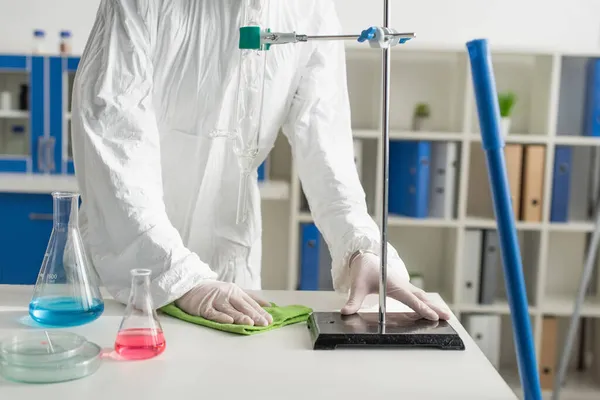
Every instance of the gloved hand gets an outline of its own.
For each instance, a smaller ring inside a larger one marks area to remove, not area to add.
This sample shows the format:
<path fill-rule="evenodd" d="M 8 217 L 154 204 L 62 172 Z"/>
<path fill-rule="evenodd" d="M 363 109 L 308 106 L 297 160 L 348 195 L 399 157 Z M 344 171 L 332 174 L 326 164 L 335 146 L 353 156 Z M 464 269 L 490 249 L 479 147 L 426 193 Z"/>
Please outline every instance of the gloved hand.
<path fill-rule="evenodd" d="M 191 315 L 199 316 L 212 321 L 225 324 L 233 324 L 257 326 L 267 326 L 273 322 L 272 316 L 264 310 L 261 306 L 269 306 L 271 305 L 267 302 L 247 293 L 235 284 L 231 283 L 210 280 L 201 283 L 180 298 L 175 303 L 180 309 Z"/>
<path fill-rule="evenodd" d="M 429 299 L 427 293 L 411 284 L 405 270 L 400 271 L 396 268 L 387 268 L 387 296 L 399 301 L 405 304 L 422 317 L 431 320 L 436 321 L 440 319 L 447 320 L 451 317 L 450 311 L 444 306 L 437 305 Z M 372 253 L 363 253 L 358 255 L 351 261 L 350 268 L 351 285 L 349 298 L 341 313 L 347 315 L 356 313 L 361 307 L 366 296 L 370 294 L 377 294 L 379 290 L 380 262 L 379 256 Z"/>

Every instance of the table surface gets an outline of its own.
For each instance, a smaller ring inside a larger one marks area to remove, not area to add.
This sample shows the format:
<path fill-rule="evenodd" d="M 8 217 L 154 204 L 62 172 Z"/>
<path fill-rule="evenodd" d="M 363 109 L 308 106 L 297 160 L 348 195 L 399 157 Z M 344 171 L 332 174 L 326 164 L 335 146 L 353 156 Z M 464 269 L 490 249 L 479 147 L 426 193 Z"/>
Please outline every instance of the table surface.
<path fill-rule="evenodd" d="M 143 361 L 117 361 L 107 357 L 98 371 L 90 377 L 71 382 L 43 385 L 30 385 L 11 382 L 0 377 L 0 399 L 84 399 L 89 400 L 112 399 L 182 399 L 186 398 L 267 399 L 377 399 L 513 399 L 517 398 L 454 316 L 449 320 L 466 345 L 465 351 L 442 351 L 434 349 L 339 349 L 331 351 L 313 351 L 305 322 L 254 336 L 239 336 L 189 324 L 162 314 L 160 318 L 167 343 L 166 351 L 157 358 Z M 26 313 L 32 286 L 0 286 L 0 338 L 20 330 L 36 329 Z M 125 307 L 111 300 L 106 300 L 104 313 L 97 321 L 81 327 L 69 328 L 110 351 Z M 343 306 L 344 298 L 331 292 L 262 291 L 263 297 L 280 305 L 301 304 L 319 311 L 337 311 Z M 364 311 L 376 311 L 377 298 L 373 295 L 365 302 Z M 402 304 L 390 300 L 388 307 L 389 311 L 406 311 Z"/>

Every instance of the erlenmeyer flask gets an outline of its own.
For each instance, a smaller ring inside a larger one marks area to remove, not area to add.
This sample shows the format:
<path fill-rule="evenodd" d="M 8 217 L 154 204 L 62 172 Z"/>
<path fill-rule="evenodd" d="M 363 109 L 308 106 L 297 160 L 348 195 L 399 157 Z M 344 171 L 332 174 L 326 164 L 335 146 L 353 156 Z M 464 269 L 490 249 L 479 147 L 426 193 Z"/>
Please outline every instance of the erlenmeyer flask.
<path fill-rule="evenodd" d="M 130 360 L 138 360 L 151 358 L 160 354 L 164 351 L 166 344 L 163 332 L 153 305 L 150 293 L 150 277 L 151 271 L 146 269 L 135 269 L 131 271 L 132 279 L 131 289 L 128 304 L 118 332 L 115 344 L 115 351 L 124 358 Z"/>
<path fill-rule="evenodd" d="M 98 318 L 104 312 L 104 304 L 99 287 L 99 280 L 93 267 L 86 254 L 78 226 L 78 216 L 79 194 L 67 192 L 53 192 L 53 228 L 34 291 L 29 307 L 30 316 L 39 323 L 52 326 L 74 326 L 88 323 Z"/>

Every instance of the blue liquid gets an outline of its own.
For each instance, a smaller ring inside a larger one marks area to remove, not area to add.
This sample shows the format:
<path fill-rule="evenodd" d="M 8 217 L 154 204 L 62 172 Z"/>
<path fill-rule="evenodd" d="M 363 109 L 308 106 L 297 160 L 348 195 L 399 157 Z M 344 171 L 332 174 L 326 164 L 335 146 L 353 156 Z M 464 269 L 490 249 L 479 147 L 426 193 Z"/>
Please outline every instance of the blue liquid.
<path fill-rule="evenodd" d="M 65 327 L 70 326 L 76 326 L 89 323 L 97 319 L 104 312 L 104 303 L 98 299 L 93 299 L 89 308 L 84 308 L 81 299 L 73 297 L 51 297 L 47 298 L 39 298 L 29 304 L 29 313 L 32 319 L 39 323 L 44 325 Z"/>

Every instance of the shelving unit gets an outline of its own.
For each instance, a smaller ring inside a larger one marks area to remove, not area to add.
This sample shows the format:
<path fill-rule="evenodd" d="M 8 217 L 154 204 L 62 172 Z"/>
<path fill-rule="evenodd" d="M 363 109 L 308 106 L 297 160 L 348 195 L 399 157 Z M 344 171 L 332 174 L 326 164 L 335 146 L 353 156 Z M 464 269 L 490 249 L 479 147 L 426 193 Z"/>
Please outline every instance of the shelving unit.
<path fill-rule="evenodd" d="M 9 119 L 29 119 L 29 112 L 27 111 L 13 110 L 0 110 L 0 118 Z"/>
<path fill-rule="evenodd" d="M 462 301 L 465 235 L 467 229 L 492 230 L 496 228 L 489 189 L 467 56 L 463 48 L 418 47 L 413 45 L 394 49 L 392 58 L 392 110 L 390 139 L 453 142 L 460 148 L 457 172 L 457 198 L 454 219 L 429 218 L 419 219 L 389 214 L 389 240 L 397 250 L 411 273 L 419 273 L 424 277 L 426 290 L 440 292 L 459 319 L 474 314 L 501 315 L 503 329 L 501 374 L 519 394 L 520 389 L 510 323 L 510 311 L 503 286 L 503 272 L 498 275 L 501 285 L 499 298 L 492 304 L 466 304 Z M 543 318 L 549 316 L 566 317 L 572 313 L 573 303 L 585 253 L 585 239 L 594 228 L 593 224 L 582 211 L 570 213 L 572 217 L 566 224 L 550 222 L 554 153 L 557 144 L 582 149 L 600 145 L 600 138 L 575 136 L 575 123 L 571 122 L 570 136 L 561 135 L 560 125 L 565 117 L 572 118 L 570 111 L 564 109 L 576 94 L 566 88 L 574 85 L 564 79 L 583 79 L 581 69 L 565 77 L 565 60 L 572 58 L 600 57 L 600 53 L 547 50 L 492 48 L 493 61 L 498 91 L 509 90 L 516 92 L 518 99 L 507 144 L 542 145 L 545 149 L 543 180 L 542 217 L 539 221 L 517 221 L 530 304 L 529 308 L 538 358 L 542 352 Z M 380 96 L 380 53 L 351 47 L 347 51 L 347 66 L 354 139 L 360 140 L 371 149 L 362 157 L 363 185 L 369 210 L 379 225 L 381 217 L 381 164 L 379 112 Z M 284 288 L 297 289 L 300 264 L 300 225 L 313 222 L 311 214 L 304 206 L 301 184 L 292 164 L 287 260 L 290 266 Z M 600 398 L 600 374 L 571 372 L 562 399 Z M 417 102 L 428 102 L 433 113 L 424 131 L 411 131 L 410 116 Z M 600 298 L 591 295 L 583 308 L 583 316 L 595 319 L 600 331 Z M 583 200 L 573 197 L 572 201 L 582 207 Z M 593 284 L 600 293 L 600 279 Z M 557 346 L 561 346 L 563 338 L 559 338 Z M 545 397 L 552 393 L 545 389 Z"/>
<path fill-rule="evenodd" d="M 0 91 L 4 99 L 0 113 L 0 172 L 37 172 L 41 165 L 37 146 L 44 131 L 42 122 L 44 90 L 43 81 L 43 58 L 23 55 L 0 54 Z"/>
<path fill-rule="evenodd" d="M 493 305 L 463 302 L 463 285 L 465 233 L 468 229 L 491 230 L 496 228 L 486 175 L 468 62 L 464 47 L 442 47 L 407 44 L 393 50 L 391 140 L 416 140 L 457 143 L 459 150 L 455 212 L 452 218 L 410 218 L 398 215 L 389 215 L 389 238 L 412 273 L 420 273 L 424 278 L 426 290 L 440 293 L 460 319 L 475 314 L 502 315 L 501 374 L 518 393 L 519 384 L 506 295 L 501 287 Z M 571 217 L 568 223 L 554 223 L 549 220 L 555 146 L 571 146 L 578 152 L 572 174 L 585 177 L 590 166 L 589 147 L 600 146 L 600 138 L 578 136 L 583 97 L 578 95 L 582 88 L 583 64 L 588 57 L 600 57 L 600 53 L 539 49 L 519 49 L 497 48 L 492 50 L 498 90 L 514 90 L 519 97 L 510 135 L 506 139 L 507 144 L 542 145 L 546 149 L 543 175 L 542 218 L 538 221 L 517 221 L 516 225 L 521 241 L 525 275 L 530 301 L 529 309 L 538 357 L 543 350 L 543 321 L 546 316 L 561 317 L 563 322 L 571 312 L 585 252 L 586 238 L 594 228 L 585 211 L 587 185 L 573 186 Z M 268 289 L 297 289 L 300 264 L 300 225 L 314 222 L 310 212 L 303 205 L 301 185 L 286 140 L 279 140 L 270 156 L 269 180 L 260 184 L 263 207 L 263 288 Z M 349 46 L 347 53 L 347 67 L 354 138 L 363 142 L 362 180 L 369 212 L 378 224 L 382 218 L 381 199 L 380 63 L 379 51 Z M 71 117 L 67 93 L 71 91 L 75 61 L 57 61 L 53 64 L 63 75 L 53 83 L 62 90 L 51 90 L 51 94 L 60 93 L 59 100 L 53 102 L 51 130 L 57 138 L 57 165 L 62 163 L 60 175 L 0 174 L 0 192 L 44 194 L 56 190 L 76 190 L 76 179 L 68 173 L 72 163 L 68 156 L 68 131 Z M 563 395 L 564 400 L 600 398 L 600 374 L 571 371 Z M 412 111 L 416 102 L 429 102 L 432 114 L 424 131 L 413 131 L 411 124 Z M 592 293 L 583 308 L 583 316 L 594 320 L 600 332 L 600 296 Z M 31 119 L 28 112 L 0 110 L 0 124 L 7 119 Z M 33 138 L 39 137 L 44 130 L 39 125 Z M 37 165 L 35 151 L 28 164 Z M 595 280 L 596 293 L 600 292 L 600 279 Z M 43 59 L 34 62 L 43 67 Z M 39 123 L 45 118 L 31 118 Z"/>

